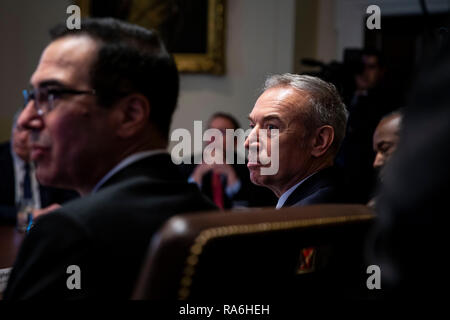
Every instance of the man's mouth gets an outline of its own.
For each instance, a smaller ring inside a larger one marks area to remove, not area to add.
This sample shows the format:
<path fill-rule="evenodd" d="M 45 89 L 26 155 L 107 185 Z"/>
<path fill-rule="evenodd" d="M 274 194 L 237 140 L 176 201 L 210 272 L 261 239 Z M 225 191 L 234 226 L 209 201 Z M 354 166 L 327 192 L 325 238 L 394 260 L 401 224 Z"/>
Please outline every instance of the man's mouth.
<path fill-rule="evenodd" d="M 38 160 L 48 152 L 50 148 L 45 146 L 37 145 L 32 145 L 31 150 L 31 158 L 33 161 L 37 161 Z"/>
<path fill-rule="evenodd" d="M 256 169 L 262 166 L 260 163 L 256 162 L 248 162 L 247 165 L 248 169 Z"/>

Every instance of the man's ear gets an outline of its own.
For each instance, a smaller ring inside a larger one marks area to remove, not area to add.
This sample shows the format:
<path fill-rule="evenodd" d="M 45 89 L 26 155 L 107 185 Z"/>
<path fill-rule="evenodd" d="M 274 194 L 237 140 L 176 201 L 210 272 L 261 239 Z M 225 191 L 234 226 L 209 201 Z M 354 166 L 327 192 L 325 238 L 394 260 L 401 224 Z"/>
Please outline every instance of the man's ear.
<path fill-rule="evenodd" d="M 127 138 L 133 136 L 137 132 L 142 130 L 148 125 L 150 112 L 150 107 L 149 102 L 147 98 L 141 94 L 132 94 L 122 98 L 119 102 L 119 107 L 118 105 L 120 116 L 118 120 L 117 135 L 123 138 Z"/>
<path fill-rule="evenodd" d="M 315 157 L 319 157 L 325 154 L 332 144 L 334 140 L 334 129 L 332 126 L 328 125 L 324 125 L 316 129 L 315 134 L 312 141 L 312 147 L 311 154 Z"/>

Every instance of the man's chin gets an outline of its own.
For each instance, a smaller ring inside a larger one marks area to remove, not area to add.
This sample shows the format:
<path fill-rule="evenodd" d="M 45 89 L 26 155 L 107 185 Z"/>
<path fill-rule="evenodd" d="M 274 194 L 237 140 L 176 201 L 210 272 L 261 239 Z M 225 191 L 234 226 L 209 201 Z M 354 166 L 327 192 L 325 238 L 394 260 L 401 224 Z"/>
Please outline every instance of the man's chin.
<path fill-rule="evenodd" d="M 53 187 L 58 187 L 54 177 L 49 171 L 45 169 L 38 165 L 36 171 L 36 177 L 40 185 L 44 186 Z"/>
<path fill-rule="evenodd" d="M 260 186 L 265 186 L 262 180 L 263 180 L 263 178 L 260 174 L 259 169 L 258 170 L 254 170 L 250 171 L 250 179 L 253 184 Z"/>

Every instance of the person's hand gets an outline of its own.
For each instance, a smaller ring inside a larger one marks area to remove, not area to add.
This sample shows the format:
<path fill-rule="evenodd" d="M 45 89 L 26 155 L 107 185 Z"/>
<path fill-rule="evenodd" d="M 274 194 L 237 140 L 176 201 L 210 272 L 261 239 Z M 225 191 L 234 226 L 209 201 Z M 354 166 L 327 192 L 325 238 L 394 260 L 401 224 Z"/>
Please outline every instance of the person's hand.
<path fill-rule="evenodd" d="M 227 186 L 231 186 L 239 180 L 234 169 L 231 165 L 227 164 L 214 164 L 213 167 L 213 171 L 216 173 L 223 175 L 227 177 Z"/>
<path fill-rule="evenodd" d="M 62 207 L 58 204 L 55 203 L 45 208 L 39 209 L 35 209 L 33 212 L 33 219 L 35 219 L 41 216 L 49 213 L 57 209 L 61 208 Z"/>
<path fill-rule="evenodd" d="M 195 182 L 199 185 L 201 186 L 203 177 L 205 174 L 213 169 L 213 165 L 211 165 L 204 163 L 200 163 L 202 164 L 197 165 L 194 170 L 191 176 Z"/>

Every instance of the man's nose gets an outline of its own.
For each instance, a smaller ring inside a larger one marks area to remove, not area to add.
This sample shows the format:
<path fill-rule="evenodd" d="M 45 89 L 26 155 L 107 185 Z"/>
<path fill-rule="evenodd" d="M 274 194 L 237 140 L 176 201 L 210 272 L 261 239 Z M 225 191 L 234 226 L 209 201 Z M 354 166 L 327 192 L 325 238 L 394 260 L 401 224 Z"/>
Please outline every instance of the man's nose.
<path fill-rule="evenodd" d="M 18 126 L 28 130 L 38 130 L 42 128 L 43 126 L 43 121 L 42 117 L 38 114 L 34 106 L 35 101 L 31 101 L 30 100 L 22 111 L 17 121 Z"/>
<path fill-rule="evenodd" d="M 247 137 L 244 143 L 244 147 L 247 149 L 249 149 L 251 144 L 257 143 L 257 129 L 255 126 L 250 132 L 250 133 Z"/>
<path fill-rule="evenodd" d="M 246 138 L 244 144 L 244 146 L 247 150 L 249 147 L 249 136 L 246 137 L 248 138 Z"/>
<path fill-rule="evenodd" d="M 385 161 L 385 157 L 379 152 L 378 152 L 375 157 L 375 159 L 373 163 L 373 167 L 376 169 L 381 167 L 383 166 Z"/>

